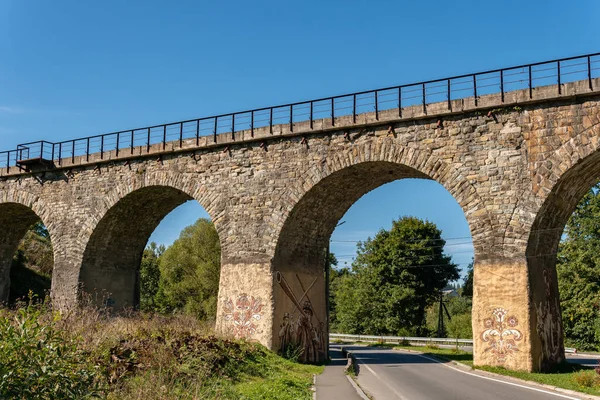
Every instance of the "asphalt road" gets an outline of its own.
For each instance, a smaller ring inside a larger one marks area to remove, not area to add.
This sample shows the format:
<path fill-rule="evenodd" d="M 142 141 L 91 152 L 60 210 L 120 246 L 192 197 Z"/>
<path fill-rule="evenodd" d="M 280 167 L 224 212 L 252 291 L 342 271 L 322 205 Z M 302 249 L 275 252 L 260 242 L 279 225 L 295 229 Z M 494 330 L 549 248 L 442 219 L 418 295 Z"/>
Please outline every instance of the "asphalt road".
<path fill-rule="evenodd" d="M 487 399 L 504 400 L 581 399 L 581 398 L 549 391 L 532 386 L 510 383 L 490 377 L 483 377 L 468 371 L 463 371 L 449 364 L 430 359 L 415 353 L 407 353 L 394 350 L 377 348 L 353 347 L 346 346 L 356 357 L 359 367 L 357 382 L 366 393 L 376 400 L 398 399 L 403 400 L 483 400 Z"/>

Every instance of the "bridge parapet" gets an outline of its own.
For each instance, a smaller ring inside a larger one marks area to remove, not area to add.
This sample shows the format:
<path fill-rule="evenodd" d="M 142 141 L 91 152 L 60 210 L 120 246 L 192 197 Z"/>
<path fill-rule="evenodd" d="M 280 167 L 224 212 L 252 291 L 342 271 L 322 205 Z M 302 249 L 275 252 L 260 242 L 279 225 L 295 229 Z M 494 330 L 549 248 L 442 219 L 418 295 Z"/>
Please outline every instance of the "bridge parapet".
<path fill-rule="evenodd" d="M 0 152 L 0 176 L 27 174 L 45 169 L 66 168 L 133 158 L 150 157 L 182 151 L 212 150 L 216 147 L 228 148 L 239 143 L 265 142 L 283 136 L 289 137 L 427 118 L 436 118 L 473 111 L 485 112 L 493 109 L 551 100 L 563 97 L 582 96 L 600 92 L 600 53 L 585 55 L 476 73 L 301 102 L 122 131 L 54 143 L 42 141 L 21 145 L 15 150 Z M 24 160 L 44 160 L 33 169 Z"/>

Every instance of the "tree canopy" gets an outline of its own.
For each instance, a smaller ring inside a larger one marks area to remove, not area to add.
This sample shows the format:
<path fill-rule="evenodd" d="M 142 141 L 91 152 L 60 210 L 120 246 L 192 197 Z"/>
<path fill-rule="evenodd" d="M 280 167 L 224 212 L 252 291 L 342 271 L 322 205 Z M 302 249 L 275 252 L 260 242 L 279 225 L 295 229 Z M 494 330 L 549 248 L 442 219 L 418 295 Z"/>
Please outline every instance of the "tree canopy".
<path fill-rule="evenodd" d="M 557 267 L 558 279 L 565 336 L 572 345 L 581 348 L 598 348 L 600 343 L 600 184 L 596 184 L 583 198 L 568 221 L 559 248 Z"/>
<path fill-rule="evenodd" d="M 352 272 L 339 278 L 339 285 L 335 290 L 336 317 L 337 325 L 333 328 L 346 333 L 371 334 L 426 334 L 425 312 L 427 307 L 438 298 L 440 291 L 451 281 L 458 279 L 458 268 L 443 252 L 444 241 L 441 237 L 441 232 L 433 223 L 413 217 L 403 217 L 393 222 L 390 230 L 380 230 L 375 237 L 359 244 L 356 258 L 352 265 Z"/>
<path fill-rule="evenodd" d="M 217 298 L 220 274 L 220 244 L 218 235 L 214 226 L 209 220 L 201 218 L 192 225 L 185 228 L 175 242 L 165 250 L 158 259 L 159 275 L 158 289 L 155 296 L 155 300 L 158 310 L 164 312 L 173 312 L 180 311 L 195 315 L 201 319 L 214 319 L 216 314 Z M 149 287 L 155 288 L 151 283 Z"/>

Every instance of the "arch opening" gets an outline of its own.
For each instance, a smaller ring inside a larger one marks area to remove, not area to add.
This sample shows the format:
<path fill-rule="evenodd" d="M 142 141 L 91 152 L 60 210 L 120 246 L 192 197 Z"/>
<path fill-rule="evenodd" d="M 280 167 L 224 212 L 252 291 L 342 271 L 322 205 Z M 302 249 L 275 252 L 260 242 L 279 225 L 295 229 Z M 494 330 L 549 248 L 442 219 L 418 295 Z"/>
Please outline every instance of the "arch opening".
<path fill-rule="evenodd" d="M 108 306 L 117 311 L 126 308 L 138 308 L 140 304 L 140 265 L 148 240 L 161 221 L 173 210 L 184 203 L 194 199 L 188 194 L 170 186 L 147 186 L 129 193 L 110 208 L 97 224 L 87 244 L 83 257 L 79 280 L 83 292 L 89 295 L 92 303 L 98 306 Z"/>
<path fill-rule="evenodd" d="M 432 181 L 427 174 L 403 164 L 385 161 L 361 162 L 360 163 L 343 168 L 321 179 L 303 194 L 287 216 L 279 235 L 272 264 L 275 279 L 274 290 L 274 319 L 273 330 L 274 348 L 285 353 L 288 344 L 303 347 L 303 361 L 318 362 L 325 360 L 328 346 L 329 318 L 326 273 L 330 247 L 330 239 L 340 221 L 345 220 L 348 210 L 369 192 L 377 193 L 380 187 L 391 182 L 409 178 Z M 388 223 L 402 215 L 402 208 L 397 208 L 389 218 Z M 379 207 L 374 197 L 368 196 L 373 208 Z M 306 339 L 309 335 L 312 339 L 312 343 Z M 466 220 L 464 209 L 461 216 Z"/>
<path fill-rule="evenodd" d="M 532 327 L 538 332 L 532 344 L 538 350 L 533 354 L 539 354 L 539 358 L 535 361 L 539 369 L 547 370 L 565 359 L 563 320 L 560 302 L 562 297 L 559 291 L 559 277 L 557 273 L 557 266 L 560 244 L 566 232 L 566 224 L 587 192 L 600 180 L 600 152 L 597 151 L 580 160 L 564 173 L 555 183 L 535 217 L 529 237 L 526 253 L 531 291 Z"/>
<path fill-rule="evenodd" d="M 0 207 L 0 229 L 2 233 L 0 237 L 0 302 L 9 303 L 26 297 L 30 291 L 41 298 L 48 294 L 50 287 L 54 256 L 49 232 L 38 214 L 30 208 L 20 203 L 2 203 Z"/>

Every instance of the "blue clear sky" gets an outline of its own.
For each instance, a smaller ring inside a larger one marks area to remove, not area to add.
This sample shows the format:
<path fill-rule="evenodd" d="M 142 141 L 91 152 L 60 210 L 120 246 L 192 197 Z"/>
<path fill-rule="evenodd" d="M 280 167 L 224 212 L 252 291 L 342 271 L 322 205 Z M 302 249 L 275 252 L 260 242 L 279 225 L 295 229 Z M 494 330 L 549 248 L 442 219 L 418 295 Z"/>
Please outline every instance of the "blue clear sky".
<path fill-rule="evenodd" d="M 0 148 L 10 149 L 23 142 L 42 139 L 54 141 L 136 127 L 428 79 L 598 51 L 600 2 L 592 0 L 565 3 L 553 0 L 487 2 L 483 1 L 432 2 L 370 1 L 235 2 L 163 1 L 85 1 L 0 0 Z M 353 254 L 353 247 L 335 241 L 360 240 L 391 224 L 392 219 L 407 214 L 428 218 L 443 229 L 445 238 L 469 236 L 464 216 L 452 198 L 438 184 L 422 181 L 403 181 L 383 186 L 357 202 L 343 219 L 347 222 L 334 232 L 332 250 L 343 256 Z M 204 212 L 192 202 L 174 211 L 160 226 L 151 239 L 167 244 L 173 241 L 182 227 L 192 222 Z M 464 265 L 471 257 L 462 239 L 446 251 L 456 254 L 454 259 Z"/>

